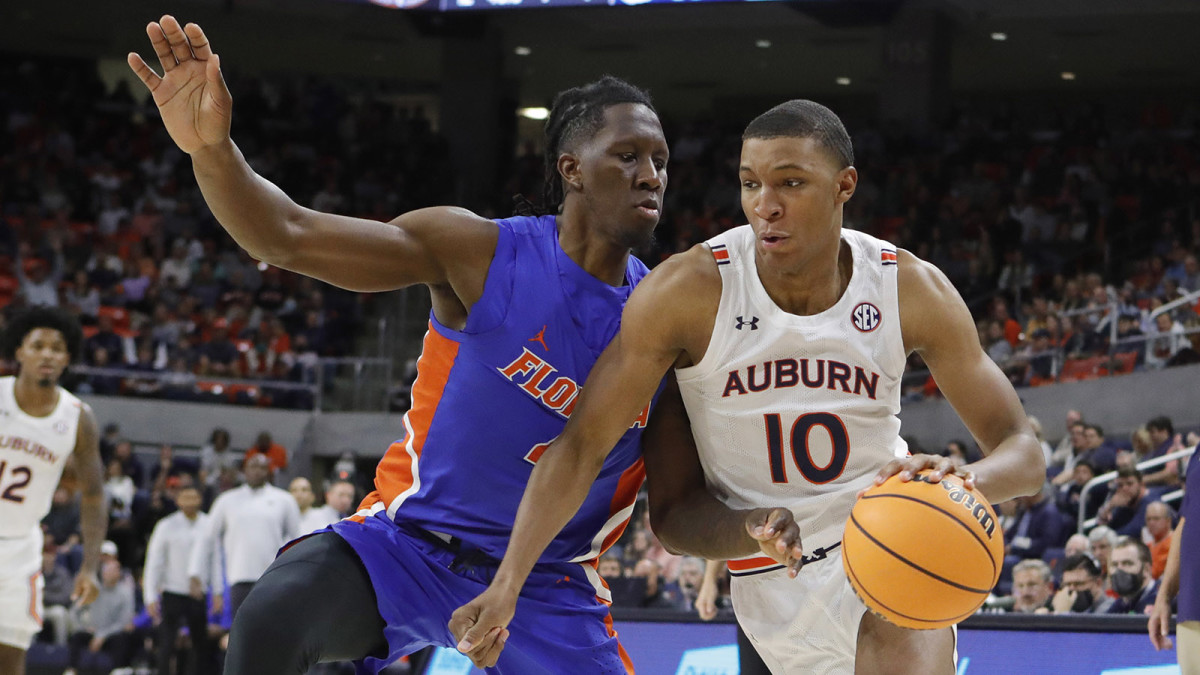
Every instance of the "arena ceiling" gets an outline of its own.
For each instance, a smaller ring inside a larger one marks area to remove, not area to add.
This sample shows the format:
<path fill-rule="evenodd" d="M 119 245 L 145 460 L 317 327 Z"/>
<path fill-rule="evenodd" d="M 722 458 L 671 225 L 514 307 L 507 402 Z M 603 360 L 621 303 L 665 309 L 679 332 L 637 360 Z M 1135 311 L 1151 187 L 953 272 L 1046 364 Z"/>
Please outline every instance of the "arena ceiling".
<path fill-rule="evenodd" d="M 884 1 L 834 0 L 562 9 L 513 9 L 493 12 L 431 16 L 331 0 L 109 0 L 85 4 L 71 0 L 7 0 L 0 28 L 0 51 L 31 51 L 101 57 L 119 65 L 130 48 L 150 54 L 141 27 L 165 11 L 204 24 L 228 68 L 264 72 L 291 70 L 364 77 L 388 76 L 436 92 L 445 41 L 491 35 L 520 105 L 544 105 L 554 91 L 606 72 L 624 76 L 652 89 L 660 105 L 681 110 L 703 108 L 720 99 L 795 96 L 872 97 L 885 73 L 883 56 L 892 38 L 886 25 L 898 4 Z M 936 0 L 950 21 L 950 87 L 956 92 L 1033 92 L 1068 95 L 1075 91 L 1175 92 L 1195 100 L 1200 84 L 1200 1 L 1180 0 Z M 1075 73 L 1075 80 L 1062 80 L 1062 72 Z M 992 33 L 1005 33 L 1005 41 L 994 40 Z"/>

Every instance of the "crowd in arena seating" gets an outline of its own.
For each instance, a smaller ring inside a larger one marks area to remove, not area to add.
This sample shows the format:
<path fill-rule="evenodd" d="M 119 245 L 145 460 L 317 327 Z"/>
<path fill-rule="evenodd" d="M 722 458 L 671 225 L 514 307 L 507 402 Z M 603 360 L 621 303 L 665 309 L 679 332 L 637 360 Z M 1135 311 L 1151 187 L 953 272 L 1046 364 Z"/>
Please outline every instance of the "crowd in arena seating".
<path fill-rule="evenodd" d="M 981 344 L 1019 387 L 1200 362 L 1199 306 L 1192 294 L 1200 290 L 1200 158 L 1195 109 L 1152 106 L 1126 111 L 1092 105 L 1045 118 L 1008 108 L 979 113 L 964 105 L 940 131 L 919 137 L 871 123 L 850 121 L 861 182 L 846 210 L 846 224 L 891 240 L 939 266 L 962 293 L 977 317 Z M 0 305 L 50 304 L 70 307 L 88 328 L 82 363 L 94 367 L 74 388 L 80 392 L 297 406 L 312 404 L 286 391 L 205 388 L 206 377 L 309 382 L 317 355 L 351 354 L 367 299 L 250 260 L 214 222 L 198 193 L 188 162 L 122 84 L 109 91 L 86 62 L 5 58 L 0 66 Z M 1106 438 L 1102 427 L 1083 415 L 1070 419 L 1058 446 L 1045 445 L 1050 472 L 1045 493 L 1001 505 L 1008 539 L 1006 572 L 990 606 L 1022 612 L 1140 612 L 1155 584 L 1174 513 L 1160 498 L 1179 488 L 1183 461 L 1139 471 L 1135 464 L 1196 444 L 1196 437 L 1157 417 L 1127 440 Z M 234 78 L 235 138 L 253 166 L 303 204 L 317 209 L 387 220 L 408 209 L 450 201 L 454 172 L 444 143 L 421 113 L 313 80 Z M 137 594 L 144 549 L 153 525 L 174 509 L 177 491 L 196 484 L 208 505 L 238 483 L 242 457 L 219 432 L 195 460 L 180 458 L 166 445 L 153 466 L 142 467 L 131 443 L 112 428 L 104 438 L 111 547 L 105 545 L 135 600 L 125 659 L 133 660 L 154 631 Z M 741 222 L 736 171 L 740 126 L 695 120 L 667 127 L 672 144 L 670 183 L 657 244 L 642 257 L 652 264 Z M 668 555 L 639 513 L 600 567 L 619 605 L 690 610 L 700 583 L 703 561 Z M 60 488 L 45 526 L 54 543 L 47 553 L 48 581 L 79 565 L 78 499 Z M 504 215 L 512 194 L 540 195 L 542 159 L 532 147 L 517 160 L 490 213 Z M 915 354 L 905 396 L 916 399 L 937 393 Z M 965 442 L 949 442 L 941 452 L 969 462 L 977 451 Z M 1083 493 L 1089 479 L 1116 469 L 1113 485 Z M 52 621 L 43 640 L 62 642 Z M 1079 529 L 1079 511 L 1095 526 Z M 1128 575 L 1142 579 L 1133 594 Z"/>

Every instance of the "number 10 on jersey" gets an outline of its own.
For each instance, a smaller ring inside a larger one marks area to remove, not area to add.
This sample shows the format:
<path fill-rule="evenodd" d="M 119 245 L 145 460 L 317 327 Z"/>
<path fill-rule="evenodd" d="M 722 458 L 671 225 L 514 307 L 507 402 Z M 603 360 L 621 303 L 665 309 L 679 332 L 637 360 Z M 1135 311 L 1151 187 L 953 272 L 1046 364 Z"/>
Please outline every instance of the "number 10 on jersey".
<path fill-rule="evenodd" d="M 806 480 L 815 484 L 829 483 L 839 477 L 845 468 L 849 454 L 849 441 L 846 427 L 839 417 L 831 413 L 819 412 L 800 415 L 791 426 L 788 443 L 795 465 Z M 787 469 L 784 454 L 784 442 L 783 425 L 780 414 L 766 414 L 764 417 L 771 474 L 774 484 L 788 483 Z M 818 466 L 813 459 L 810 447 L 810 437 L 817 426 L 829 434 L 832 451 L 830 459 L 825 466 Z"/>

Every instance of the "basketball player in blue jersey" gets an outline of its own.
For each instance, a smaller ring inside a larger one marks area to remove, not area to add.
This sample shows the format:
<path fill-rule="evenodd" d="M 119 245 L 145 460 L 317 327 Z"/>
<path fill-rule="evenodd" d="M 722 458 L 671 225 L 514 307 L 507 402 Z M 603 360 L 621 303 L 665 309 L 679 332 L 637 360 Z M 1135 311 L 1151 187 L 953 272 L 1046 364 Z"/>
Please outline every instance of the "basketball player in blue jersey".
<path fill-rule="evenodd" d="M 868 612 L 846 579 L 840 559 L 843 526 L 860 491 L 898 472 L 903 480 L 932 467 L 931 481 L 955 472 L 994 503 L 1038 492 L 1044 480 L 1044 457 L 1011 384 L 981 349 L 967 305 L 938 269 L 879 239 L 842 228 L 843 208 L 858 183 L 849 136 L 834 112 L 810 101 L 790 101 L 756 118 L 744 132 L 740 168 L 742 206 L 748 222 L 661 264 L 630 297 L 618 336 L 598 362 L 571 420 L 532 474 L 508 551 L 488 591 L 456 612 L 453 622 L 467 644 L 482 647 L 512 616 L 517 591 L 539 553 L 578 506 L 615 440 L 658 387 L 660 378 L 674 367 L 679 394 L 663 393 L 646 439 L 646 466 L 652 526 L 669 551 L 730 562 L 734 613 L 773 673 L 878 673 L 947 674 L 955 672 L 953 629 L 918 631 L 899 628 Z M 942 391 L 984 450 L 985 458 L 958 470 L 944 457 L 909 455 L 899 434 L 900 382 L 907 354 L 920 351 Z M 669 438 L 690 435 L 695 444 Z"/>
<path fill-rule="evenodd" d="M 615 334 L 627 295 L 647 271 L 629 252 L 649 239 L 658 219 L 666 182 L 667 144 L 646 92 L 611 77 L 558 95 L 546 126 L 547 205 L 557 214 L 492 221 L 455 207 L 422 209 L 383 223 L 315 212 L 299 206 L 251 169 L 229 137 L 232 102 L 209 42 L 199 27 L 167 16 L 147 27 L 164 72 L 160 77 L 133 53 L 128 62 L 152 93 L 172 139 L 191 156 L 198 183 L 214 215 L 239 244 L 257 259 L 352 290 L 384 291 L 422 282 L 431 290 L 433 307 L 403 438 L 390 447 L 377 469 L 376 488 L 352 517 L 286 548 L 249 594 L 232 628 L 225 674 L 303 673 L 312 662 L 355 659 L 370 673 L 424 646 L 457 644 L 447 625 L 452 611 L 484 590 L 505 551 L 525 482 L 548 442 L 561 432 L 593 363 Z M 645 405 L 599 471 L 577 517 L 564 527 L 535 566 L 521 597 L 517 621 L 488 635 L 493 649 L 480 660 L 505 674 L 630 672 L 631 666 L 612 629 L 607 590 L 595 570 L 596 559 L 623 531 L 644 476 L 639 441 L 649 413 Z"/>
<path fill-rule="evenodd" d="M 106 528 L 103 482 L 96 421 L 92 409 L 57 384 L 63 372 L 78 352 L 83 337 L 77 319 L 64 310 L 35 306 L 16 315 L 6 328 L 0 349 L 6 358 L 15 358 L 20 367 L 17 376 L 0 378 L 0 673 L 18 675 L 25 673 L 25 654 L 42 625 L 42 567 L 43 533 L 39 522 L 46 516 L 66 465 L 71 462 L 82 490 L 80 525 L 83 545 L 83 561 L 76 578 L 72 597 L 79 606 L 91 603 L 99 593 L 97 574 Z"/>

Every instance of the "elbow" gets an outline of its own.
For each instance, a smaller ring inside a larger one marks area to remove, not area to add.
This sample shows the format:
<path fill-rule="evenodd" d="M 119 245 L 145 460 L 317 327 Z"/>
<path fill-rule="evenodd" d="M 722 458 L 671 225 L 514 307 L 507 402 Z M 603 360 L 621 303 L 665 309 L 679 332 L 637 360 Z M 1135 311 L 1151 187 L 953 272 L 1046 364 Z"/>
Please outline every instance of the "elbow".
<path fill-rule="evenodd" d="M 649 510 L 650 528 L 665 550 L 673 555 L 688 555 L 687 551 L 682 548 L 676 540 L 675 533 L 670 525 L 671 505 L 652 505 Z"/>
<path fill-rule="evenodd" d="M 1020 468 L 1017 486 L 1021 496 L 1032 496 L 1040 493 L 1047 482 L 1046 471 L 1046 462 L 1039 442 L 1035 440 L 1026 448 L 1024 460 L 1020 464 Z"/>

